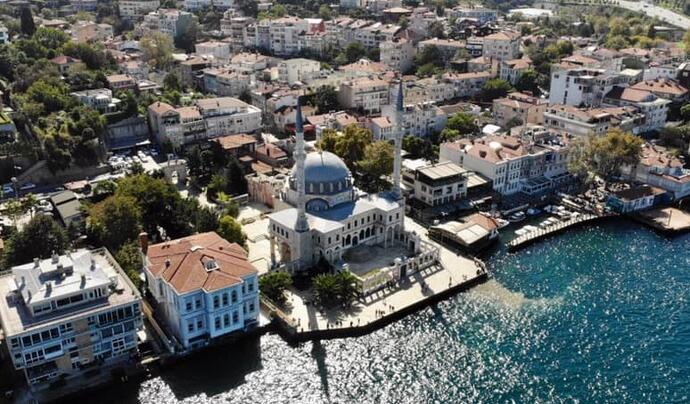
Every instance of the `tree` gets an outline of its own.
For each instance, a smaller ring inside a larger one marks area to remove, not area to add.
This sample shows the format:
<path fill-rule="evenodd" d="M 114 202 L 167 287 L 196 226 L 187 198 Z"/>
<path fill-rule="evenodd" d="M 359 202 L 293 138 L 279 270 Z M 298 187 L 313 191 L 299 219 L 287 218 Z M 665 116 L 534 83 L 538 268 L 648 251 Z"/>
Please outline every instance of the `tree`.
<path fill-rule="evenodd" d="M 336 89 L 332 86 L 324 85 L 316 89 L 313 96 L 313 102 L 317 109 L 317 113 L 324 114 L 329 112 L 338 110 L 340 107 L 338 100 L 337 93 Z"/>
<path fill-rule="evenodd" d="M 475 122 L 475 118 L 471 115 L 463 112 L 458 112 L 449 119 L 447 123 L 446 128 L 457 131 L 463 135 L 469 135 L 477 133 L 480 130 Z"/>
<path fill-rule="evenodd" d="M 181 31 L 175 38 L 174 42 L 175 46 L 188 52 L 194 52 L 197 39 L 198 28 L 198 24 L 195 20 L 190 23 L 185 25 Z"/>
<path fill-rule="evenodd" d="M 481 91 L 480 98 L 485 102 L 491 102 L 495 99 L 500 98 L 505 96 L 512 90 L 512 86 L 506 81 L 498 78 L 494 78 L 487 81 L 483 86 Z"/>
<path fill-rule="evenodd" d="M 113 251 L 117 251 L 127 242 L 136 239 L 141 230 L 142 215 L 137 200 L 130 196 L 116 195 L 107 198 L 101 202 L 94 205 L 89 209 L 89 217 L 87 223 L 87 231 L 90 236 Z"/>
<path fill-rule="evenodd" d="M 313 283 L 314 294 L 317 301 L 324 307 L 331 307 L 338 305 L 345 307 L 349 307 L 358 296 L 357 281 L 356 277 L 350 271 L 344 271 L 339 273 L 333 274 L 328 273 L 318 275 L 314 278 Z"/>
<path fill-rule="evenodd" d="M 366 55 L 366 50 L 360 42 L 356 41 L 347 45 L 344 51 L 344 55 L 346 63 L 352 63 L 359 60 Z"/>
<path fill-rule="evenodd" d="M 145 36 L 140 40 L 140 46 L 142 50 L 144 59 L 146 61 L 154 67 L 158 69 L 164 69 L 168 67 L 172 61 L 172 56 L 174 49 L 173 42 L 170 36 L 158 31 L 157 31 Z"/>
<path fill-rule="evenodd" d="M 226 215 L 220 219 L 218 227 L 217 232 L 220 236 L 229 242 L 238 244 L 245 247 L 246 241 L 246 236 L 242 229 L 240 223 L 235 220 L 232 216 Z"/>
<path fill-rule="evenodd" d="M 572 147 L 571 156 L 569 160 L 569 170 L 573 173 L 580 176 L 588 176 L 597 175 L 608 181 L 618 175 L 622 166 L 634 166 L 639 163 L 643 143 L 642 139 L 634 135 L 616 128 L 608 131 L 606 135 L 598 137 L 594 135 L 574 141 Z"/>
<path fill-rule="evenodd" d="M 326 4 L 321 4 L 323 5 L 320 5 L 318 13 L 320 18 L 324 20 L 330 20 L 332 17 L 332 12 L 330 7 Z"/>
<path fill-rule="evenodd" d="M 119 249 L 115 255 L 115 259 L 134 285 L 138 288 L 141 286 L 142 282 L 140 277 L 143 267 L 143 261 L 141 252 L 138 243 L 133 240 L 126 243 Z"/>
<path fill-rule="evenodd" d="M 20 19 L 21 31 L 23 35 L 28 36 L 32 36 L 36 32 L 36 28 L 31 10 L 29 6 L 25 6 L 21 8 L 20 15 Z"/>
<path fill-rule="evenodd" d="M 338 137 L 338 139 L 335 145 L 335 154 L 342 158 L 351 171 L 354 171 L 357 162 L 363 158 L 365 149 L 372 141 L 373 135 L 371 131 L 353 124 L 346 126 L 342 135 Z"/>
<path fill-rule="evenodd" d="M 50 257 L 53 253 L 62 254 L 67 247 L 68 241 L 67 235 L 64 229 L 55 221 L 51 217 L 43 215 L 38 215 L 29 221 L 22 230 L 10 237 L 5 246 L 4 263 L 5 268 L 30 262 L 35 258 L 39 258 L 44 259 Z"/>
<path fill-rule="evenodd" d="M 39 27 L 32 36 L 32 40 L 36 41 L 42 46 L 48 49 L 52 50 L 56 50 L 65 44 L 70 41 L 69 35 L 63 31 L 58 29 L 43 27 Z"/>
<path fill-rule="evenodd" d="M 612 49 L 619 50 L 627 47 L 629 44 L 628 40 L 624 36 L 618 35 L 614 35 L 616 36 L 609 36 L 606 41 L 605 46 Z"/>
<path fill-rule="evenodd" d="M 284 304 L 286 300 L 284 291 L 292 285 L 292 279 L 289 273 L 281 271 L 277 271 L 275 272 L 270 272 L 264 275 L 259 278 L 259 288 L 262 294 L 263 294 L 271 300 L 279 304 Z"/>
<path fill-rule="evenodd" d="M 384 184 L 382 177 L 391 174 L 393 170 L 394 156 L 394 149 L 392 143 L 382 140 L 371 143 L 365 147 L 363 158 L 357 164 L 360 172 L 366 180 L 362 183 L 368 185 L 367 192 L 377 192 L 383 190 Z"/>
<path fill-rule="evenodd" d="M 532 69 L 528 69 L 521 74 L 516 83 L 515 86 L 518 91 L 524 92 L 528 92 L 534 95 L 540 95 L 540 90 L 538 84 L 539 77 L 537 72 Z"/>
<path fill-rule="evenodd" d="M 435 38 L 443 39 L 446 38 L 444 23 L 438 20 L 433 22 L 429 25 L 429 36 Z"/>
<path fill-rule="evenodd" d="M 444 60 L 443 55 L 439 48 L 434 45 L 425 46 L 416 54 L 415 59 L 415 65 L 420 66 L 430 64 L 434 66 L 441 67 L 444 65 Z"/>
<path fill-rule="evenodd" d="M 435 161 L 437 159 L 437 155 L 435 155 L 433 145 L 430 140 L 415 136 L 409 135 L 403 138 L 403 144 L 402 146 L 405 151 L 409 153 L 412 158 L 423 158 L 431 161 Z"/>
<path fill-rule="evenodd" d="M 227 189 L 232 195 L 236 195 L 245 194 L 247 191 L 247 182 L 245 176 L 244 170 L 238 159 L 231 155 L 228 161 L 226 169 Z"/>
<path fill-rule="evenodd" d="M 169 72 L 164 79 L 164 87 L 165 91 L 183 91 L 182 81 L 179 72 Z"/>

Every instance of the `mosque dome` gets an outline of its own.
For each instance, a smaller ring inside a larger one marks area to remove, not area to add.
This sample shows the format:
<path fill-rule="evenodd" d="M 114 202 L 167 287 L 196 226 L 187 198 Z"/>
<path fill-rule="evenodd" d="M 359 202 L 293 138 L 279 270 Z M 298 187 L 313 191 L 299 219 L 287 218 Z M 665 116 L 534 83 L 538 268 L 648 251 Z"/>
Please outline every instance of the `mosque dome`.
<path fill-rule="evenodd" d="M 332 153 L 324 151 L 320 151 L 307 154 L 304 165 L 305 190 L 307 195 L 329 195 L 345 191 L 352 188 L 352 181 L 351 174 L 348 168 L 345 164 L 339 157 Z M 291 176 L 292 182 L 294 185 L 294 170 Z"/>

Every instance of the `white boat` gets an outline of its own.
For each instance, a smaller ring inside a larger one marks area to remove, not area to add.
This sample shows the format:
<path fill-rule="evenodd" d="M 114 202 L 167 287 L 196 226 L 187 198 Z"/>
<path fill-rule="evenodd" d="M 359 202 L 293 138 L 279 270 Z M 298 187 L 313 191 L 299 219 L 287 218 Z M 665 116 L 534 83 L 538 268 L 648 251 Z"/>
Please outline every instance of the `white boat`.
<path fill-rule="evenodd" d="M 535 226 L 529 225 L 525 226 L 522 228 L 528 231 L 526 232 L 533 232 L 538 230 L 539 229 Z"/>
<path fill-rule="evenodd" d="M 522 236 L 528 233 L 528 231 L 526 229 L 522 228 L 517 230 L 516 229 L 515 234 L 518 236 Z"/>
<path fill-rule="evenodd" d="M 537 208 L 529 208 L 527 211 L 527 215 L 532 216 L 533 216 L 537 215 L 541 213 L 541 210 Z"/>
<path fill-rule="evenodd" d="M 507 220 L 499 218 L 494 218 L 498 226 L 498 229 L 500 229 L 504 228 L 510 224 L 511 223 Z"/>
<path fill-rule="evenodd" d="M 521 211 L 511 214 L 508 218 L 509 222 L 514 222 L 512 223 L 523 221 L 526 217 L 525 213 Z"/>

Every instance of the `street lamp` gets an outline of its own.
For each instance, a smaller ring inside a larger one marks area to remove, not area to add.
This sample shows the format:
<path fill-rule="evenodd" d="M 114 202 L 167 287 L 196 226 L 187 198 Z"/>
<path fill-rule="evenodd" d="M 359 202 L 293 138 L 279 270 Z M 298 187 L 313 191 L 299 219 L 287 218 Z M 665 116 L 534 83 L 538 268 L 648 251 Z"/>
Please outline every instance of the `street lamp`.
<path fill-rule="evenodd" d="M 12 177 L 11 180 L 15 193 L 15 198 L 18 199 L 19 197 L 18 180 L 16 177 Z"/>

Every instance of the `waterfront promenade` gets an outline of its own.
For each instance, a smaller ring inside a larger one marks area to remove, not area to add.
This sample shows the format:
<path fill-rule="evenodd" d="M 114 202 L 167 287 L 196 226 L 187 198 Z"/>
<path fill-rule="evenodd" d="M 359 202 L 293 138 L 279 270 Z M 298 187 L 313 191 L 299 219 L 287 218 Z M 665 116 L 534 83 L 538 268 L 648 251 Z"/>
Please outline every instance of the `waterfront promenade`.
<path fill-rule="evenodd" d="M 518 237 L 512 240 L 507 244 L 509 251 L 514 251 L 530 244 L 545 237 L 559 233 L 568 229 L 601 219 L 614 216 L 611 214 L 598 215 L 596 214 L 586 213 L 565 221 L 560 221 L 551 225 L 541 228 Z"/>
<path fill-rule="evenodd" d="M 671 207 L 667 207 L 663 208 L 656 208 L 640 212 L 634 217 L 641 222 L 650 226 L 662 232 L 669 233 L 678 233 L 686 231 L 690 231 L 690 213 Z"/>
<path fill-rule="evenodd" d="M 440 263 L 410 275 L 405 282 L 390 288 L 384 288 L 355 302 L 350 309 L 322 309 L 311 303 L 314 299 L 310 292 L 288 290 L 286 307 L 280 309 L 263 305 L 262 309 L 278 311 L 277 315 L 284 331 L 284 336 L 297 341 L 305 340 L 335 338 L 366 334 L 412 312 L 486 280 L 487 274 L 483 263 L 472 258 L 460 255 L 429 239 L 424 228 L 406 217 L 406 228 L 419 234 L 423 240 L 440 248 Z"/>

